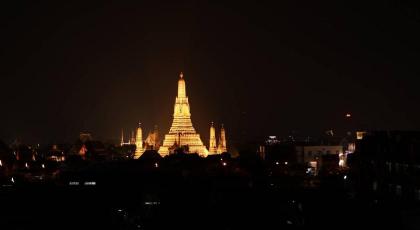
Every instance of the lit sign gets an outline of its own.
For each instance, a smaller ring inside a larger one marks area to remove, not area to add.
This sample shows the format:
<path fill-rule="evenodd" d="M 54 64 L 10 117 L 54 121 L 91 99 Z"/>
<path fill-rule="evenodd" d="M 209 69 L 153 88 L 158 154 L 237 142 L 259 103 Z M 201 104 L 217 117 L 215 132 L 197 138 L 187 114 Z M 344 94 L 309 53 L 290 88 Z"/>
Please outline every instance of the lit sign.
<path fill-rule="evenodd" d="M 94 181 L 88 181 L 84 182 L 84 185 L 87 186 L 95 186 L 96 184 L 96 182 Z"/>

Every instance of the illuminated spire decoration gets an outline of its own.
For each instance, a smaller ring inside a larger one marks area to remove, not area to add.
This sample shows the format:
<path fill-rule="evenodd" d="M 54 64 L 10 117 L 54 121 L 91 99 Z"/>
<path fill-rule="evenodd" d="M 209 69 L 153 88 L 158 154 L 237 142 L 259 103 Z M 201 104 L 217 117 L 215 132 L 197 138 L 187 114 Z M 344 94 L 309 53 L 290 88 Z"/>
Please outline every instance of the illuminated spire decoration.
<path fill-rule="evenodd" d="M 138 159 L 143 153 L 144 152 L 143 145 L 142 134 L 141 123 L 139 123 L 139 128 L 138 126 L 135 140 L 136 149 L 134 157 L 134 159 Z"/>
<path fill-rule="evenodd" d="M 180 74 L 180 78 L 178 82 L 178 98 L 187 98 L 186 93 L 186 89 L 185 80 L 183 78 L 183 74 L 182 71 Z"/>
<path fill-rule="evenodd" d="M 217 153 L 222 153 L 227 152 L 227 147 L 225 134 L 225 130 L 223 126 L 223 125 L 222 123 L 221 130 L 219 138 L 219 142 L 217 150 Z"/>
<path fill-rule="evenodd" d="M 131 143 L 132 145 L 136 144 L 136 138 L 135 131 L 132 131 L 131 138 Z"/>
<path fill-rule="evenodd" d="M 215 132 L 215 128 L 213 122 L 211 123 L 210 132 L 209 149 L 209 153 L 214 154 L 218 153 L 217 152 L 216 136 Z"/>
<path fill-rule="evenodd" d="M 120 145 L 123 146 L 124 144 L 124 133 L 122 128 L 121 133 L 121 140 Z"/>
<path fill-rule="evenodd" d="M 178 85 L 178 93 L 175 101 L 172 125 L 170 129 L 168 134 L 166 134 L 164 139 L 163 144 L 159 149 L 159 153 L 163 156 L 168 155 L 175 142 L 180 147 L 187 146 L 188 152 L 191 153 L 197 153 L 201 156 L 208 156 L 208 151 L 201 140 L 200 135 L 196 133 L 191 120 L 190 108 L 186 91 L 186 86 L 184 78 L 182 71 L 179 76 Z"/>

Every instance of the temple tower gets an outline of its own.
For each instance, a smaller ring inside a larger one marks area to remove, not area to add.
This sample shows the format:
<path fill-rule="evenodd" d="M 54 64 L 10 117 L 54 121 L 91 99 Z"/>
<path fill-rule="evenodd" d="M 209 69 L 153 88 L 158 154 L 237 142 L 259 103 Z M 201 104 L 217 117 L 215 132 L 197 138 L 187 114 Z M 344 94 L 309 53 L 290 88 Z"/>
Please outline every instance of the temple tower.
<path fill-rule="evenodd" d="M 227 152 L 227 147 L 225 134 L 225 130 L 223 124 L 222 124 L 219 138 L 219 142 L 217 150 L 217 153 L 222 153 Z"/>
<path fill-rule="evenodd" d="M 143 153 L 144 152 L 142 136 L 142 132 L 141 123 L 139 123 L 139 128 L 138 126 L 137 131 L 135 139 L 136 150 L 135 152 L 134 159 L 138 159 Z"/>
<path fill-rule="evenodd" d="M 121 133 L 121 140 L 120 145 L 123 146 L 124 144 L 124 133 L 122 128 Z"/>
<path fill-rule="evenodd" d="M 178 91 L 174 106 L 173 121 L 169 133 L 165 135 L 164 140 L 162 145 L 159 149 L 159 153 L 163 156 L 167 155 L 172 152 L 169 150 L 173 149 L 175 142 L 178 147 L 186 146 L 189 153 L 197 153 L 201 156 L 208 156 L 208 151 L 201 140 L 200 135 L 196 133 L 196 132 L 192 124 L 191 117 L 190 108 L 186 91 L 186 84 L 185 82 L 182 71 L 179 76 L 178 85 Z"/>
<path fill-rule="evenodd" d="M 215 128 L 213 122 L 211 123 L 210 132 L 209 149 L 209 153 L 212 154 L 216 154 L 217 152 L 216 136 L 215 132 Z"/>
<path fill-rule="evenodd" d="M 136 132 L 132 131 L 131 133 L 131 137 L 129 143 L 129 144 L 133 145 L 136 144 L 136 137 L 134 133 Z"/>

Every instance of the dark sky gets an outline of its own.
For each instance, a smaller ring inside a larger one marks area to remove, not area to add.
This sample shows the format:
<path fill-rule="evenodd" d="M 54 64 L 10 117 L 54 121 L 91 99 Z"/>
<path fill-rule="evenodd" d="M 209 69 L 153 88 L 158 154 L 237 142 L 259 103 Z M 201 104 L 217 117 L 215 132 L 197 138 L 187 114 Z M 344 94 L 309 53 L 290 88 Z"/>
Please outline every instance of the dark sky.
<path fill-rule="evenodd" d="M 352 125 L 377 129 L 420 129 L 419 33 L 420 25 L 419 6 L 409 3 L 382 1 L 365 3 L 369 1 L 288 1 L 237 3 L 187 1 L 146 3 L 138 1 L 134 4 L 112 3 L 60 1 L 6 1 L 1 3 L 1 87 L 0 138 L 8 142 L 17 137 L 24 142 L 35 143 L 61 142 L 76 139 L 80 131 L 90 131 L 95 139 L 119 139 L 121 128 L 133 130 L 140 119 L 143 124 L 145 133 L 157 123 L 162 133 L 168 131 L 171 121 L 179 71 L 184 71 L 191 107 L 193 123 L 207 144 L 209 121 L 224 122 L 230 138 L 236 138 L 246 130 L 250 136 L 283 135 L 293 130 L 301 134 L 315 135 L 327 129 L 344 130 L 348 125 L 344 119 L 345 112 L 352 112 Z"/>

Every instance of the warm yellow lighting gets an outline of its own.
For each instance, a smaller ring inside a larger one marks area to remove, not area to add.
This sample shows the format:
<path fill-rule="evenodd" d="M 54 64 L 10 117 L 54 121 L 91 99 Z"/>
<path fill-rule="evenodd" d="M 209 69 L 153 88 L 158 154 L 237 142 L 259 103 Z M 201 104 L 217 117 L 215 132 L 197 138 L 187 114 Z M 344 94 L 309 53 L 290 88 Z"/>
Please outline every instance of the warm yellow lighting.
<path fill-rule="evenodd" d="M 144 148 L 146 149 L 146 145 L 148 149 L 149 148 L 150 148 L 154 150 L 158 150 L 160 146 L 159 134 L 157 126 L 155 124 L 154 130 L 148 134 L 147 138 L 145 140 L 145 144 Z"/>
<path fill-rule="evenodd" d="M 139 123 L 139 128 L 138 126 L 135 140 L 136 149 L 135 153 L 134 158 L 137 159 L 143 154 L 144 150 L 143 145 L 142 134 L 141 123 Z"/>
<path fill-rule="evenodd" d="M 210 130 L 210 134 L 209 149 L 209 153 L 213 153 L 211 154 L 217 153 L 216 138 L 215 128 L 213 122 L 211 124 Z"/>
<path fill-rule="evenodd" d="M 224 130 L 223 123 L 221 127 L 221 132 L 219 138 L 219 142 L 217 150 L 217 153 L 222 153 L 227 152 L 226 137 L 225 132 L 225 128 Z"/>
<path fill-rule="evenodd" d="M 354 153 L 355 151 L 356 146 L 355 143 L 349 143 L 348 146 L 348 150 L 347 151 L 351 153 Z"/>
<path fill-rule="evenodd" d="M 363 138 L 366 134 L 366 132 L 362 131 L 357 131 L 356 133 L 356 137 L 358 140 L 362 140 Z"/>
<path fill-rule="evenodd" d="M 207 156 L 209 152 L 202 142 L 199 134 L 197 134 L 192 124 L 191 117 L 190 108 L 188 98 L 186 92 L 186 86 L 184 78 L 182 72 L 178 81 L 178 94 L 175 101 L 172 126 L 171 127 L 168 134 L 166 134 L 162 145 L 159 149 L 159 153 L 163 156 L 167 155 L 171 152 L 177 147 L 188 146 L 188 153 L 197 153 L 201 156 Z"/>

